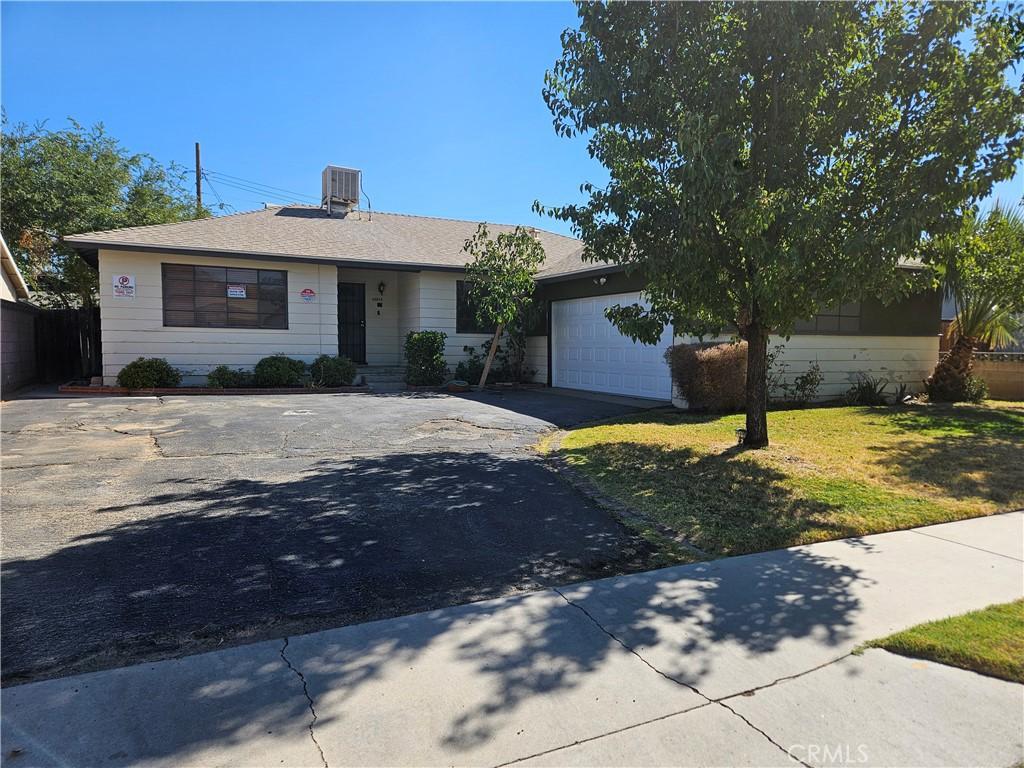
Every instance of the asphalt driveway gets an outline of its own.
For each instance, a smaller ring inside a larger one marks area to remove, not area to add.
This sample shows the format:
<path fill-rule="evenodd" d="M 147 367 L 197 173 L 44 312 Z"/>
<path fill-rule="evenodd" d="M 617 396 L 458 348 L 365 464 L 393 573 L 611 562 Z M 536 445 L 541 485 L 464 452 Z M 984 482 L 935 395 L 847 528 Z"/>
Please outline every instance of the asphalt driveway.
<path fill-rule="evenodd" d="M 538 392 L 453 396 L 439 395 L 335 395 L 24 400 L 3 404 L 2 675 L 6 684 L 430 609 L 644 567 L 644 547 L 609 515 L 582 498 L 541 462 L 529 447 L 552 428 L 631 411 L 631 406 Z"/>

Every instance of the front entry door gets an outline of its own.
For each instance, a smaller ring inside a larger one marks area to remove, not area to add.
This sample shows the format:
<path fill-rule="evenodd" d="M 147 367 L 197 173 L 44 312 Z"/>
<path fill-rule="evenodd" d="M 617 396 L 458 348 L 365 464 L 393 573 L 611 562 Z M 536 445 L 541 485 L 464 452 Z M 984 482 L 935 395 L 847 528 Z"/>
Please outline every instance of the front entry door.
<path fill-rule="evenodd" d="M 357 363 L 366 363 L 366 327 L 365 304 L 365 283 L 338 283 L 339 353 Z"/>

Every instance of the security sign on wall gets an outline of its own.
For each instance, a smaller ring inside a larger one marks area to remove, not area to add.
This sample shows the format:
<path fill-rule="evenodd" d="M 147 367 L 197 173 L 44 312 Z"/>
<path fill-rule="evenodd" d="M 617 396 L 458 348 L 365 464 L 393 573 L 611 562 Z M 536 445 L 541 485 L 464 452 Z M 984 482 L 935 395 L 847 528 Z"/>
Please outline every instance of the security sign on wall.
<path fill-rule="evenodd" d="M 136 291 L 135 276 L 130 274 L 119 274 L 113 276 L 113 294 L 114 298 L 127 299 L 134 299 Z"/>
<path fill-rule="evenodd" d="M 300 293 L 302 300 L 307 303 L 311 303 L 315 302 L 316 298 L 316 291 L 310 288 L 304 288 Z"/>

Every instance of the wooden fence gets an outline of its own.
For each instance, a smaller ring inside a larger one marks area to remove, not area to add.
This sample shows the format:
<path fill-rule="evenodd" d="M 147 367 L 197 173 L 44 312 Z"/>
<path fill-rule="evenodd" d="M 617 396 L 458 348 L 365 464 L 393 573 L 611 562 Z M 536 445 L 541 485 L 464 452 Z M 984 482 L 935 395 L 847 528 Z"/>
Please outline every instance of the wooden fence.
<path fill-rule="evenodd" d="M 3 345 L 2 374 L 3 395 L 7 396 L 16 389 L 31 383 L 63 383 L 73 380 L 84 380 L 102 373 L 102 363 L 99 307 L 73 309 L 43 309 L 24 304 L 4 301 L 0 333 Z"/>

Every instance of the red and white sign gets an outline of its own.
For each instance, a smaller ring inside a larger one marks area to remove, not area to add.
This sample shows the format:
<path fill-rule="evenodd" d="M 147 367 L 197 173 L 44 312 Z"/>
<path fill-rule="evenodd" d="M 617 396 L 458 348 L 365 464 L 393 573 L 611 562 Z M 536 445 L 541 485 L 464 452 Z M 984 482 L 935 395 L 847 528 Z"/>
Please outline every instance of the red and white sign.
<path fill-rule="evenodd" d="M 136 290 L 135 279 L 134 275 L 128 274 L 113 275 L 113 298 L 135 299 Z"/>
<path fill-rule="evenodd" d="M 310 288 L 304 288 L 300 293 L 301 298 L 304 302 L 311 303 L 316 300 L 316 291 Z"/>

